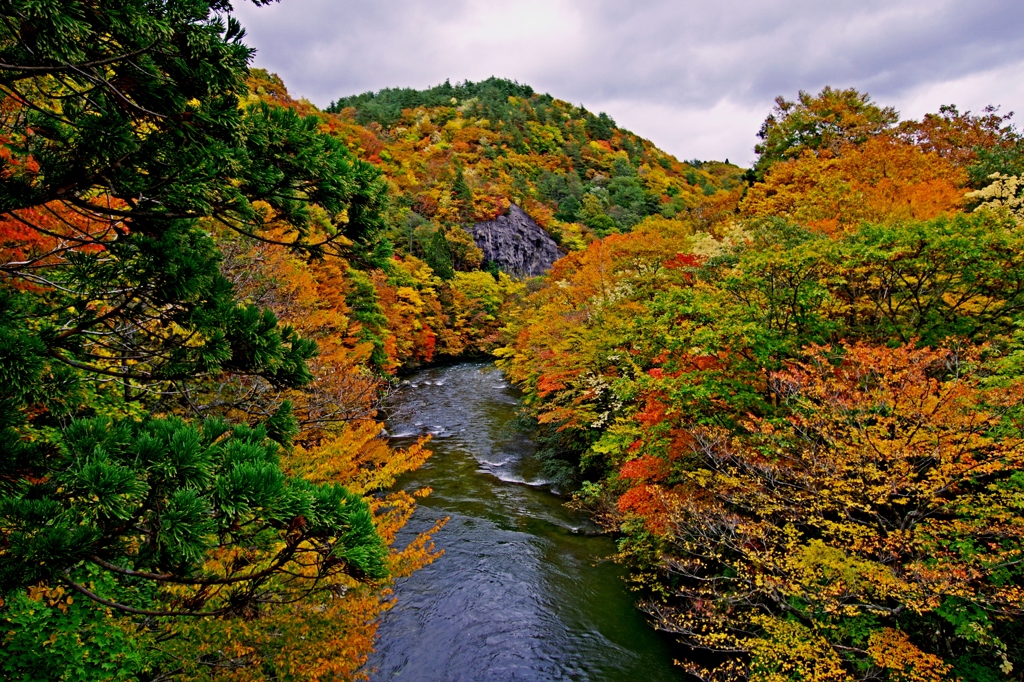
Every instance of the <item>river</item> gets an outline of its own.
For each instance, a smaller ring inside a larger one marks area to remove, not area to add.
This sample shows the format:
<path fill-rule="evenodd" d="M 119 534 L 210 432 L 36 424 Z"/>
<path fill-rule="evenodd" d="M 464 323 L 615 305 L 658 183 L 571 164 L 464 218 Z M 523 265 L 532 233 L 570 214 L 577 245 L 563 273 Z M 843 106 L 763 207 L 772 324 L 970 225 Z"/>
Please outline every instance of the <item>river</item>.
<path fill-rule="evenodd" d="M 388 427 L 396 446 L 407 445 L 423 433 L 433 433 L 433 457 L 419 470 L 403 477 L 397 485 L 408 491 L 430 486 L 434 493 L 422 501 L 399 542 L 429 528 L 439 518 L 452 517 L 434 541 L 446 553 L 434 563 L 396 584 L 397 606 L 383 617 L 378 633 L 378 645 L 367 666 L 372 682 L 391 680 L 439 682 L 456 681 L 678 681 L 684 677 L 673 665 L 668 645 L 633 606 L 634 595 L 625 588 L 620 567 L 608 559 L 615 549 L 612 539 L 595 534 L 597 529 L 583 516 L 570 512 L 537 475 L 530 436 L 511 430 L 518 397 L 492 365 L 480 362 L 424 370 L 407 378 L 393 401 Z"/>

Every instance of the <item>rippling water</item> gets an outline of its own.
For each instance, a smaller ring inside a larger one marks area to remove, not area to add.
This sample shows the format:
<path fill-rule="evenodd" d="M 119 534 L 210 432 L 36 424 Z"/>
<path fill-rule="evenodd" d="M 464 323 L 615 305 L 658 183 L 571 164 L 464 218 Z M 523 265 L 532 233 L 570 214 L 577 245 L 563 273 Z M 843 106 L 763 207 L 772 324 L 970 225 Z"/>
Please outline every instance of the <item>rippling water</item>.
<path fill-rule="evenodd" d="M 434 541 L 446 553 L 432 565 L 397 583 L 398 605 L 381 620 L 377 652 L 370 659 L 371 680 L 475 681 L 480 680 L 572 680 L 656 682 L 681 679 L 663 639 L 646 624 L 621 580 L 621 568 L 606 559 L 615 548 L 586 518 L 569 512 L 538 477 L 531 456 L 534 447 L 528 436 L 510 430 L 517 397 L 492 365 L 480 363 L 425 370 L 410 377 L 394 401 L 388 427 L 397 444 L 403 446 L 425 432 L 435 434 L 431 446 L 435 454 L 422 469 L 399 480 L 399 486 L 410 490 L 430 485 L 435 492 L 421 504 L 405 532 L 405 541 L 431 526 L 439 518 L 452 517 Z"/>

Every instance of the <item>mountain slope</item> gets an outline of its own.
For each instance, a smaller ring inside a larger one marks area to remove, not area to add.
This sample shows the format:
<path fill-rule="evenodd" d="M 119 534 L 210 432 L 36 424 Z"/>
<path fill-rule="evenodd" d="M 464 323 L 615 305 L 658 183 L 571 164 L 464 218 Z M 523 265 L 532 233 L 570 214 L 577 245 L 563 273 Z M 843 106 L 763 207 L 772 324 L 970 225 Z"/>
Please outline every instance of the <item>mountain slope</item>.
<path fill-rule="evenodd" d="M 345 123 L 373 133 L 359 136 L 365 157 L 381 163 L 401 202 L 417 215 L 408 219 L 407 229 L 414 231 L 420 218 L 443 227 L 489 219 L 507 210 L 509 200 L 518 203 L 568 249 L 578 248 L 595 236 L 628 231 L 649 216 L 696 220 L 705 223 L 736 204 L 742 189 L 742 169 L 723 163 L 682 162 L 658 149 L 654 144 L 620 128 L 604 113 L 598 115 L 511 81 L 492 78 L 479 83 L 445 84 L 423 91 L 389 90 L 339 99 L 328 108 Z"/>
<path fill-rule="evenodd" d="M 500 309 L 522 288 L 506 277 L 478 277 L 485 258 L 468 231 L 473 225 L 508 214 L 514 203 L 549 233 L 563 252 L 578 250 L 602 236 L 653 223 L 689 231 L 714 231 L 716 225 L 733 217 L 743 192 L 742 170 L 729 164 L 678 160 L 630 132 L 621 129 L 605 114 L 597 115 L 508 80 L 490 79 L 481 83 L 446 84 L 427 90 L 389 90 L 340 99 L 323 112 L 307 101 L 292 99 L 279 77 L 255 68 L 249 76 L 250 100 L 284 106 L 320 120 L 320 129 L 343 141 L 356 155 L 380 167 L 391 189 L 385 232 L 395 255 L 388 270 L 349 274 L 361 282 L 354 286 L 350 303 L 363 327 L 363 339 L 373 343 L 376 366 L 390 369 L 492 349 L 503 317 Z"/>

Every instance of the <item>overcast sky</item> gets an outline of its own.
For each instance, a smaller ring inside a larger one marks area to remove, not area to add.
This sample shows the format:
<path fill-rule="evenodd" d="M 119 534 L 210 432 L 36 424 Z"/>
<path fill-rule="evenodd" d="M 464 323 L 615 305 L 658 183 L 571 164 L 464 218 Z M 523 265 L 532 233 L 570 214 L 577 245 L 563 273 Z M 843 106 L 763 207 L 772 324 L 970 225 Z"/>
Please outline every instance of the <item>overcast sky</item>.
<path fill-rule="evenodd" d="M 799 90 L 819 91 L 825 84 L 868 91 L 879 104 L 895 106 L 904 118 L 916 118 L 949 102 L 977 112 L 990 103 L 1024 116 L 1024 2 L 1020 0 L 497 0 L 286 0 L 262 9 L 237 0 L 235 13 L 247 30 L 247 42 L 258 50 L 254 64 L 280 74 L 294 97 L 305 97 L 322 108 L 338 97 L 388 87 L 425 87 L 445 81 L 481 80 L 492 75 L 515 80 L 596 112 L 605 111 L 619 124 L 682 159 L 726 159 L 744 166 L 752 161 L 756 133 L 778 94 L 793 99 Z"/>

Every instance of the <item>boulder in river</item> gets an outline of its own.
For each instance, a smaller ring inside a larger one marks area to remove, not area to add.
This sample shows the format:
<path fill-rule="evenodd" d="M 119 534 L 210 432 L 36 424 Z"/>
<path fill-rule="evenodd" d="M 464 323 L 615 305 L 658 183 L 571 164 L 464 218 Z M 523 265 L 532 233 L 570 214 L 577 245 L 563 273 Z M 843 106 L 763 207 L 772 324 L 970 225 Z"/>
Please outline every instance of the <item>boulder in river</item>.
<path fill-rule="evenodd" d="M 502 271 L 512 276 L 521 278 L 538 276 L 547 272 L 555 261 L 563 255 L 554 240 L 519 206 L 511 204 L 509 212 L 491 221 L 477 223 L 468 229 L 476 244 L 483 252 L 485 263 L 493 263 Z"/>

